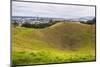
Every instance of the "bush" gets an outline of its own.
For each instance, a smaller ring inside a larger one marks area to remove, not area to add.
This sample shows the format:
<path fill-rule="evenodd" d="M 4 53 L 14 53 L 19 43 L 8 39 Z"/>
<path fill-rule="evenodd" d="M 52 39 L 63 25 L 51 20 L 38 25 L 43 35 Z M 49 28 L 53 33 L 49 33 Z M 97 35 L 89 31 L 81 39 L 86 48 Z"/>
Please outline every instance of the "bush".
<path fill-rule="evenodd" d="M 42 23 L 38 24 L 32 24 L 28 23 L 24 23 L 23 22 L 22 27 L 33 28 L 44 28 L 49 26 L 48 23 L 44 23 L 40 24 Z"/>
<path fill-rule="evenodd" d="M 19 25 L 16 21 L 12 21 L 13 28 L 14 27 L 15 27 Z"/>
<path fill-rule="evenodd" d="M 31 28 L 32 26 L 32 24 L 28 23 L 26 23 L 26 22 L 22 24 L 22 27 L 26 27 Z"/>

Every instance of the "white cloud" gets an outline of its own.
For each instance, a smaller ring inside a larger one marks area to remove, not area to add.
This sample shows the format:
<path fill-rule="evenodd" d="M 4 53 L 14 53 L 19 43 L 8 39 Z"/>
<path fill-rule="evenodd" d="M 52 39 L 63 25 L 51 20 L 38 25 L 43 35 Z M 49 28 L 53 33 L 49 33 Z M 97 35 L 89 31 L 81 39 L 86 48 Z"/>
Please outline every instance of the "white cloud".
<path fill-rule="evenodd" d="M 70 18 L 84 17 L 87 16 L 95 16 L 95 7 L 91 6 L 81 6 L 71 5 L 67 5 L 53 4 L 40 3 L 36 3 L 22 2 L 12 2 L 12 15 L 15 16 L 40 16 L 51 17 L 55 17 Z"/>

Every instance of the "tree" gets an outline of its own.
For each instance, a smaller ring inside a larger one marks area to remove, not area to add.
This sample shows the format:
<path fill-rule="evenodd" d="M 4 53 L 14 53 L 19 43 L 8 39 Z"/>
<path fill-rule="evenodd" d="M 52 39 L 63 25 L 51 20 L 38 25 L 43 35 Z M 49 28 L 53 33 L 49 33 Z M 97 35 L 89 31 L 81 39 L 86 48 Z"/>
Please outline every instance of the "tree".
<path fill-rule="evenodd" d="M 80 23 L 89 24 L 91 25 L 96 23 L 96 17 L 95 17 L 91 20 L 89 20 L 85 22 L 86 21 L 80 21 Z"/>
<path fill-rule="evenodd" d="M 90 24 L 91 24 L 91 25 L 96 23 L 96 17 L 91 20 L 89 20 L 85 23 Z"/>

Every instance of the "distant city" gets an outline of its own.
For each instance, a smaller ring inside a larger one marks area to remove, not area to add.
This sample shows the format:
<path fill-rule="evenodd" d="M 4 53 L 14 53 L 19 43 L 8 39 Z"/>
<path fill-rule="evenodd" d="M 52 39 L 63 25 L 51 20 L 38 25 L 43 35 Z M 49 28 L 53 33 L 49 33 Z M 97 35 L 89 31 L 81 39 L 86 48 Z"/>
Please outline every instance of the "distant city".
<path fill-rule="evenodd" d="M 12 21 L 23 22 L 25 22 L 27 20 L 36 21 L 40 21 L 44 23 L 48 23 L 50 20 L 55 21 L 75 21 L 73 22 L 77 21 L 75 22 L 79 21 L 77 22 L 82 21 L 86 21 L 91 20 L 95 17 L 94 16 L 90 16 L 78 18 L 66 19 L 68 18 L 57 18 L 45 17 L 40 17 L 36 16 L 38 17 L 30 16 L 12 16 Z"/>

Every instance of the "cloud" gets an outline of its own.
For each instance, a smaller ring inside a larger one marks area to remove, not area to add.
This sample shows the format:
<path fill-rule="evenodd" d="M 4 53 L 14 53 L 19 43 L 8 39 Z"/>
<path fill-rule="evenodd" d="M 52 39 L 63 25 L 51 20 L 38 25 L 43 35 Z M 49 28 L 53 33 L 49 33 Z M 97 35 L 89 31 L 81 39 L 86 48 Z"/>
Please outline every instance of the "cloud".
<path fill-rule="evenodd" d="M 16 1 L 12 2 L 12 15 L 15 16 L 38 16 L 49 17 L 53 17 L 68 18 L 75 18 L 80 17 L 91 16 L 95 16 L 95 7 L 91 6 L 81 6 L 71 5 L 67 5 L 53 4 L 40 3 L 36 3 L 22 2 L 14 2 Z"/>

